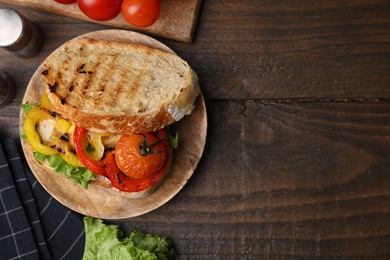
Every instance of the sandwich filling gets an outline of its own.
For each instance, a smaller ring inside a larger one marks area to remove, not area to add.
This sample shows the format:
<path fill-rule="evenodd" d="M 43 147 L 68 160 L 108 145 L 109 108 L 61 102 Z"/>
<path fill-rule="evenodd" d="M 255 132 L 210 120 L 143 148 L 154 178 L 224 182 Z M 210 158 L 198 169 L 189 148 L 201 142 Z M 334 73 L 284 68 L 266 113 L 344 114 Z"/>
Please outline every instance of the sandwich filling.
<path fill-rule="evenodd" d="M 171 157 L 171 150 L 170 139 L 165 128 L 152 133 L 140 133 L 117 135 L 93 132 L 72 123 L 59 115 L 44 92 L 40 104 L 27 111 L 24 123 L 24 128 L 27 139 L 35 151 L 36 157 L 44 156 L 59 156 L 69 165 L 77 169 L 76 173 L 80 175 L 80 168 L 84 168 L 93 173 L 87 182 L 95 179 L 95 175 L 99 175 L 109 180 L 113 188 L 127 192 L 138 192 L 148 189 L 161 179 L 169 169 Z"/>

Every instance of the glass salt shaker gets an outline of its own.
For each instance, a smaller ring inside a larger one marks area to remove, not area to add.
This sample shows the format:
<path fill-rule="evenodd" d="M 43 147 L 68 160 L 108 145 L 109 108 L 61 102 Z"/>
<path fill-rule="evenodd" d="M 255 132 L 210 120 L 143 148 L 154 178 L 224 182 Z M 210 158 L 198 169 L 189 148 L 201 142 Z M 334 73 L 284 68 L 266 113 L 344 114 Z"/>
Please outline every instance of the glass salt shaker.
<path fill-rule="evenodd" d="M 10 103 L 13 99 L 15 95 L 15 87 L 16 89 L 15 83 L 12 77 L 8 74 L 0 71 L 0 107 L 2 107 Z"/>
<path fill-rule="evenodd" d="M 0 8 L 0 23 L 1 27 L 0 32 L 0 47 L 1 47 L 11 52 L 13 52 L 20 57 L 27 58 L 35 56 L 41 50 L 43 43 L 43 37 L 41 32 L 39 28 L 24 16 L 17 11 L 13 9 L 9 8 Z"/>

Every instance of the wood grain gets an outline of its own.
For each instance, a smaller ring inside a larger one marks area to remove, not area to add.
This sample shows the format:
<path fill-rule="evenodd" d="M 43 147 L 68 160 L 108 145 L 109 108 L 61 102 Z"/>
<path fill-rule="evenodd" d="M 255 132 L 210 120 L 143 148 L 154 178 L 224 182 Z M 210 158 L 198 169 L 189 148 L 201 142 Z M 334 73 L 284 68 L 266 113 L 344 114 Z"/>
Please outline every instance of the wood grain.
<path fill-rule="evenodd" d="M 386 104 L 334 103 L 278 103 L 262 101 L 220 101 L 208 103 L 209 119 L 208 143 L 197 173 L 177 197 L 156 211 L 125 223 L 119 223 L 125 231 L 134 225 L 152 232 L 159 232 L 172 238 L 182 258 L 211 259 L 215 256 L 234 259 L 272 259 L 346 257 L 365 257 L 372 258 L 390 256 L 390 174 L 390 106 Z"/>
<path fill-rule="evenodd" d="M 390 113 L 390 2 L 385 0 L 328 1 L 324 0 L 302 1 L 211 0 L 203 2 L 196 38 L 191 44 L 165 39 L 159 39 L 191 64 L 199 76 L 207 108 L 209 127 L 205 150 L 196 172 L 177 196 L 156 210 L 127 221 L 109 221 L 121 226 L 126 233 L 134 226 L 148 232 L 170 237 L 178 253 L 178 259 L 390 259 L 389 133 Z M 13 76 L 17 82 L 17 95 L 13 103 L 0 111 L 0 135 L 17 138 L 19 108 L 26 86 L 37 67 L 53 50 L 66 41 L 84 33 L 108 27 L 26 8 L 20 9 L 38 24 L 46 34 L 45 47 L 38 56 L 28 60 L 20 59 L 0 50 L 0 68 Z"/>
<path fill-rule="evenodd" d="M 379 0 L 371 1 L 304 1 L 279 1 L 233 0 L 225 1 L 204 1 L 196 42 L 197 43 L 189 48 L 178 44 L 170 45 L 190 62 L 203 80 L 207 82 L 204 93 L 207 98 L 220 99 L 283 99 L 320 100 L 354 99 L 361 100 L 381 98 L 390 98 L 390 80 L 388 76 L 390 72 L 390 1 Z"/>
<path fill-rule="evenodd" d="M 191 115 L 173 125 L 180 133 L 180 146 L 174 151 L 172 168 L 170 172 L 153 192 L 143 198 L 136 198 L 128 193 L 103 187 L 92 182 L 87 189 L 83 189 L 80 185 L 62 175 L 57 174 L 51 169 L 40 164 L 33 156 L 33 148 L 26 140 L 22 140 L 22 146 L 27 161 L 36 178 L 47 191 L 56 199 L 67 207 L 82 214 L 93 217 L 105 219 L 125 219 L 144 214 L 159 207 L 168 201 L 180 191 L 194 172 L 203 152 L 207 131 L 207 118 L 205 104 L 201 94 L 197 100 L 195 109 Z M 175 53 L 166 46 L 154 39 L 138 33 L 121 30 L 102 30 L 83 35 L 77 38 L 90 38 L 100 40 L 107 40 L 119 42 L 129 42 L 144 45 Z M 26 90 L 22 103 L 34 103 L 39 101 L 44 89 L 44 78 L 41 74 L 44 68 L 40 65 L 34 74 Z M 20 131 L 23 130 L 24 115 L 21 111 L 20 116 Z"/>
<path fill-rule="evenodd" d="M 5 4 L 27 7 L 37 9 L 44 11 L 97 23 L 124 29 L 129 29 L 161 36 L 179 41 L 192 42 L 197 24 L 198 17 L 200 10 L 201 0 L 184 0 L 180 1 L 168 0 L 161 1 L 161 13 L 159 19 L 152 26 L 145 28 L 136 27 L 130 24 L 120 15 L 109 21 L 100 22 L 92 20 L 82 13 L 76 4 L 65 5 L 57 3 L 52 0 L 0 0 L 0 3 L 7 3 Z"/>

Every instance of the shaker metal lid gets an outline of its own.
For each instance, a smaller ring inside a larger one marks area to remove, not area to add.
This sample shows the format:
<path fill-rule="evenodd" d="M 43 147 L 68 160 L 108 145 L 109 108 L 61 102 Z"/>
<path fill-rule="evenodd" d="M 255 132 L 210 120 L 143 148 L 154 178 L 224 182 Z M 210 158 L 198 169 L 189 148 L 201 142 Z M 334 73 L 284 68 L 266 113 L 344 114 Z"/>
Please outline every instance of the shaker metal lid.
<path fill-rule="evenodd" d="M 15 10 L 8 8 L 0 8 L 0 22 L 1 26 L 0 35 L 0 46 L 5 47 L 11 45 L 17 41 L 20 37 L 22 33 L 23 29 L 23 22 L 21 17 Z"/>

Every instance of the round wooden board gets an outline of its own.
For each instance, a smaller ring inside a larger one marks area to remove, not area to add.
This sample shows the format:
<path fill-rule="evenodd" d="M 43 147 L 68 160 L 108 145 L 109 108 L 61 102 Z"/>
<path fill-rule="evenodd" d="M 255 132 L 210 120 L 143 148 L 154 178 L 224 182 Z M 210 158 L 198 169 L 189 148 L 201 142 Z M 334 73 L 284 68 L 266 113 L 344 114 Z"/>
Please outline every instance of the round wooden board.
<path fill-rule="evenodd" d="M 191 115 L 185 117 L 173 126 L 180 133 L 179 146 L 173 153 L 173 162 L 172 169 L 155 191 L 143 198 L 131 198 L 129 194 L 97 185 L 92 182 L 87 189 L 83 189 L 80 185 L 62 175 L 58 174 L 39 163 L 33 156 L 33 150 L 26 140 L 22 140 L 22 146 L 27 161 L 32 171 L 39 182 L 54 198 L 67 207 L 75 211 L 88 216 L 105 219 L 125 219 L 141 215 L 151 211 L 166 203 L 182 189 L 194 172 L 202 155 L 206 140 L 207 128 L 207 114 L 204 99 L 201 94 L 197 99 L 195 108 Z M 139 33 L 122 30 L 103 30 L 89 33 L 76 38 L 88 38 L 141 44 L 173 53 L 173 51 L 159 41 Z M 34 74 L 26 90 L 23 102 L 38 102 L 44 90 L 44 78 L 41 74 L 42 70 L 42 63 Z M 20 112 L 20 130 L 23 131 L 24 113 Z"/>

